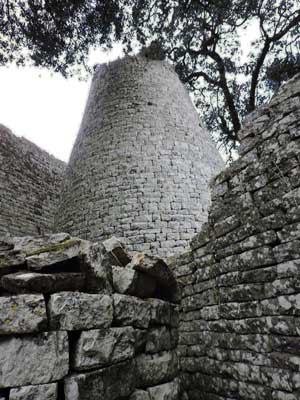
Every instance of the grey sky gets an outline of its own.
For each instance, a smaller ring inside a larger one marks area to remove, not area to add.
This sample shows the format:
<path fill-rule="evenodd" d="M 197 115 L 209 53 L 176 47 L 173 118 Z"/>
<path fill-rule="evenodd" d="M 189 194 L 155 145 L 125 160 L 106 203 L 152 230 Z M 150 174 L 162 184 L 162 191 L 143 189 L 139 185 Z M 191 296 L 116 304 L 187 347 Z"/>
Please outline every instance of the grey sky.
<path fill-rule="evenodd" d="M 0 104 L 0 123 L 11 129 L 14 134 L 25 137 L 62 160 L 67 161 L 80 124 L 89 88 L 90 81 L 80 81 L 76 78 L 64 79 L 60 74 L 52 74 L 48 71 L 30 67 L 20 68 L 14 66 L 0 67 L 0 85 L 1 89 Z M 106 62 L 116 58 L 122 54 L 120 46 L 116 46 L 111 53 L 107 54 L 99 51 L 91 53 L 90 64 Z"/>

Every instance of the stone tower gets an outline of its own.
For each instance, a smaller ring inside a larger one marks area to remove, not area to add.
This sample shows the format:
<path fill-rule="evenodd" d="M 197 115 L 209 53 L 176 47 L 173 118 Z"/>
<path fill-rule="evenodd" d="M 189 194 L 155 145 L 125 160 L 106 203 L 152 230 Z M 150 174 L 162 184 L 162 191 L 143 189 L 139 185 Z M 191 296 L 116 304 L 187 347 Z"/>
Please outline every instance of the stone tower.
<path fill-rule="evenodd" d="M 199 126 L 198 116 L 186 90 L 171 66 L 166 61 L 151 59 L 145 55 L 129 56 L 111 63 L 98 66 L 94 75 L 80 130 L 71 155 L 57 217 L 57 230 L 65 231 L 77 236 L 91 240 L 101 240 L 113 234 L 124 237 L 132 250 L 144 250 L 163 255 L 173 254 L 185 250 L 190 240 L 206 220 L 210 197 L 208 186 L 209 180 L 220 171 L 223 165 L 221 158 L 205 129 Z"/>

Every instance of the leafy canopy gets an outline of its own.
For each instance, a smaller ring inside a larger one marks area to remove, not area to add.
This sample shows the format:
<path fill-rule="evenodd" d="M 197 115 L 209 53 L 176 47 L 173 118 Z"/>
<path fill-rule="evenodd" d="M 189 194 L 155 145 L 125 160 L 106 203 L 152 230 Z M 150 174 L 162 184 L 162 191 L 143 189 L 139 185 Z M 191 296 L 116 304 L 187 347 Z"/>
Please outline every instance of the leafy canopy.
<path fill-rule="evenodd" d="M 92 47 L 110 48 L 115 41 L 121 41 L 129 52 L 156 39 L 162 44 L 167 58 L 173 63 L 180 77 L 192 92 L 201 116 L 219 141 L 229 153 L 238 145 L 238 132 L 244 117 L 257 106 L 267 101 L 280 84 L 300 70 L 300 0 L 80 0 L 1 0 L 0 5 L 0 64 L 4 65 L 13 61 L 19 64 L 31 62 L 35 65 L 50 68 L 66 76 L 78 71 L 82 66 L 86 68 L 89 51 Z"/>

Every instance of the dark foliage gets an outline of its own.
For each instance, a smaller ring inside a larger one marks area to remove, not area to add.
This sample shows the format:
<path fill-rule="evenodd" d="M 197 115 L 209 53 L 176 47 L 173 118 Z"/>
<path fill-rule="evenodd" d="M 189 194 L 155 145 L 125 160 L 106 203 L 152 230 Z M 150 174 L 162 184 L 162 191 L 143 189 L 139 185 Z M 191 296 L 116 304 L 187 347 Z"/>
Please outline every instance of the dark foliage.
<path fill-rule="evenodd" d="M 300 0 L 102 0 L 0 0 L 0 64 L 6 64 L 12 61 L 21 64 L 31 61 L 35 65 L 50 68 L 61 73 L 65 76 L 75 72 L 77 67 L 85 67 L 90 47 L 110 48 L 114 41 L 121 41 L 128 52 L 155 40 L 161 43 L 168 59 L 172 61 L 182 80 L 192 92 L 201 116 L 220 142 L 229 153 L 238 145 L 238 133 L 244 116 L 269 99 L 273 92 L 283 82 L 299 71 L 300 23 Z M 248 40 L 248 36 L 254 37 L 253 41 Z"/>

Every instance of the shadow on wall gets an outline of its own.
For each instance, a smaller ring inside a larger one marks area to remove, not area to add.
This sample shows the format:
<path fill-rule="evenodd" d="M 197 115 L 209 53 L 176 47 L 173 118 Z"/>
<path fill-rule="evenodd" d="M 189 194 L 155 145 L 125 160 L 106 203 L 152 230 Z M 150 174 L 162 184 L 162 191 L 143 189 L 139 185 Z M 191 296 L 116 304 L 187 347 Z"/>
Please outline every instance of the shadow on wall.
<path fill-rule="evenodd" d="M 300 356 L 300 332 L 298 328 L 300 319 L 300 166 L 300 74 L 285 85 L 269 104 L 262 107 L 249 116 L 240 134 L 241 141 L 240 158 L 215 178 L 212 187 L 212 202 L 207 223 L 191 242 L 192 251 L 175 259 L 174 269 L 179 280 L 184 286 L 181 313 L 179 349 L 182 379 L 190 400 L 207 399 L 255 399 L 296 400 L 300 398 L 299 374 Z"/>

